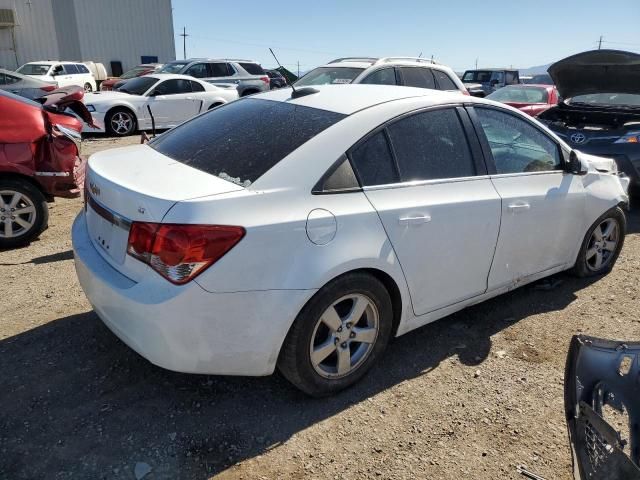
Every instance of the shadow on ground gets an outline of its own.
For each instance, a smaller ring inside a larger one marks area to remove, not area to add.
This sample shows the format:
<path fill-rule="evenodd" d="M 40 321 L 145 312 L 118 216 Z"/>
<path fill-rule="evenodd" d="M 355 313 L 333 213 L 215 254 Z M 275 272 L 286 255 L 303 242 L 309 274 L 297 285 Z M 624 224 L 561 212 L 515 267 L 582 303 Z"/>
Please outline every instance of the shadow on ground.
<path fill-rule="evenodd" d="M 131 478 L 135 461 L 145 461 L 153 467 L 155 478 L 207 478 L 241 460 L 253 457 L 288 439 L 294 434 L 402 381 L 427 374 L 447 358 L 457 355 L 465 365 L 480 364 L 489 354 L 492 335 L 530 315 L 563 309 L 576 298 L 575 293 L 591 282 L 561 275 L 562 283 L 547 291 L 530 286 L 471 308 L 401 337 L 392 343 L 380 364 L 357 386 L 332 398 L 317 400 L 308 398 L 293 388 L 279 375 L 261 378 L 217 377 L 178 374 L 155 367 L 129 349 L 106 329 L 93 312 L 66 317 L 0 342 L 0 478 Z"/>

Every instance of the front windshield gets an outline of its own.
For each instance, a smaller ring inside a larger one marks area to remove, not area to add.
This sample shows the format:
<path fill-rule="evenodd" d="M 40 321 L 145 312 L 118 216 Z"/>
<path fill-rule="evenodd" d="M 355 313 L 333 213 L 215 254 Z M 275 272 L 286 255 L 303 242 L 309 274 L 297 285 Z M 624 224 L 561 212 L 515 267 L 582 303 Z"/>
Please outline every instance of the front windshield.
<path fill-rule="evenodd" d="M 548 94 L 546 88 L 522 87 L 514 86 L 516 87 L 507 87 L 499 89 L 489 95 L 487 98 L 496 101 L 502 102 L 525 103 L 547 103 L 548 99 Z"/>
<path fill-rule="evenodd" d="M 169 73 L 173 74 L 180 73 L 180 71 L 190 62 L 172 62 L 163 66 L 158 72 L 159 73 Z"/>
<path fill-rule="evenodd" d="M 35 75 L 39 76 L 42 75 L 46 75 L 51 67 L 51 65 L 45 64 L 25 64 L 15 71 L 24 75 Z"/>
<path fill-rule="evenodd" d="M 462 81 L 465 82 L 488 83 L 493 80 L 497 80 L 498 82 L 502 82 L 503 72 L 493 71 L 488 71 L 474 70 L 472 71 L 466 71 L 463 76 Z"/>
<path fill-rule="evenodd" d="M 330 84 L 350 84 L 358 75 L 364 71 L 364 68 L 341 67 L 320 67 L 311 71 L 305 75 L 293 85 L 298 86 L 323 85 Z"/>
<path fill-rule="evenodd" d="M 136 67 L 126 72 L 119 77 L 121 79 L 129 79 L 134 78 L 139 76 L 145 71 L 149 70 L 149 68 L 145 67 Z"/>
<path fill-rule="evenodd" d="M 134 78 L 128 81 L 123 85 L 117 89 L 118 91 L 135 95 L 142 95 L 150 89 L 154 84 L 158 82 L 158 79 L 154 77 L 144 76 L 140 77 Z"/>
<path fill-rule="evenodd" d="M 640 95 L 636 94 L 618 93 L 599 93 L 597 94 L 578 95 L 572 98 L 566 103 L 575 104 L 583 104 L 597 106 L 627 106 L 633 108 L 640 107 Z"/>

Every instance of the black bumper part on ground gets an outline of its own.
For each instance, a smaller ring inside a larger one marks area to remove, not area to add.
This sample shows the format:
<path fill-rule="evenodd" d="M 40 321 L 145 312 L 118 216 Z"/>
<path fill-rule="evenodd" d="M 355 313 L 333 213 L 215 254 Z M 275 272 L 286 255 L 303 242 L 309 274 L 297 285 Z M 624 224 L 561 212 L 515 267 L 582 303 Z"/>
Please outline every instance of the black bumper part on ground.
<path fill-rule="evenodd" d="M 579 335 L 572 338 L 565 369 L 565 411 L 573 459 L 574 477 L 578 480 L 599 480 L 640 479 L 640 375 L 640 343 L 610 341 Z M 628 418 L 628 440 L 603 418 L 603 412 L 612 412 Z"/>

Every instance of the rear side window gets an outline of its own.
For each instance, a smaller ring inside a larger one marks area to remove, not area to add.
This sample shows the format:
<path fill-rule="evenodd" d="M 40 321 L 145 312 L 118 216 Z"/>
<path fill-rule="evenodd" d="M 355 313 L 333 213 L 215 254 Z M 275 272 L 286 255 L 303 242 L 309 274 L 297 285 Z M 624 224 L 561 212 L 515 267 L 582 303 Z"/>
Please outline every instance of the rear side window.
<path fill-rule="evenodd" d="M 371 186 L 398 183 L 398 178 L 394 162 L 384 131 L 379 131 L 351 151 L 350 155 L 356 172 L 362 186 Z"/>
<path fill-rule="evenodd" d="M 394 68 L 385 68 L 376 71 L 372 73 L 362 80 L 361 84 L 391 85 L 397 85 L 396 79 L 395 72 Z"/>
<path fill-rule="evenodd" d="M 243 186 L 248 186 L 292 152 L 327 128 L 344 118 L 343 114 L 282 102 L 245 98 L 214 109 L 163 134 L 149 144 L 152 148 L 173 159 L 197 169 Z"/>
<path fill-rule="evenodd" d="M 205 90 L 203 86 L 199 83 L 194 81 L 190 81 L 192 91 L 195 92 L 201 92 Z"/>
<path fill-rule="evenodd" d="M 439 90 L 458 90 L 458 88 L 451 78 L 444 72 L 434 69 L 433 73 L 437 81 Z"/>
<path fill-rule="evenodd" d="M 79 72 L 80 73 L 90 73 L 90 72 L 86 66 L 82 64 L 78 64 L 76 65 Z"/>
<path fill-rule="evenodd" d="M 515 72 L 506 72 L 506 81 L 504 81 L 508 84 L 513 84 L 517 83 L 516 75 Z"/>
<path fill-rule="evenodd" d="M 227 63 L 209 63 L 208 65 L 209 73 L 209 77 L 225 77 L 233 75 L 234 73 L 231 68 Z"/>
<path fill-rule="evenodd" d="M 405 86 L 422 88 L 435 89 L 435 82 L 431 69 L 418 67 L 400 67 Z"/>
<path fill-rule="evenodd" d="M 250 74 L 255 75 L 264 75 L 265 73 L 263 69 L 260 65 L 253 63 L 248 63 L 244 62 L 246 63 L 239 63 L 240 66 Z"/>
<path fill-rule="evenodd" d="M 476 172 L 473 160 L 462 125 L 455 110 L 448 108 L 419 113 L 400 120 L 389 126 L 388 130 L 393 148 L 396 155 L 401 181 L 406 182 L 410 181 L 452 178 L 474 176 Z"/>
<path fill-rule="evenodd" d="M 78 70 L 77 66 L 74 64 L 65 64 L 64 67 L 65 72 L 68 74 L 76 74 L 80 73 Z"/>

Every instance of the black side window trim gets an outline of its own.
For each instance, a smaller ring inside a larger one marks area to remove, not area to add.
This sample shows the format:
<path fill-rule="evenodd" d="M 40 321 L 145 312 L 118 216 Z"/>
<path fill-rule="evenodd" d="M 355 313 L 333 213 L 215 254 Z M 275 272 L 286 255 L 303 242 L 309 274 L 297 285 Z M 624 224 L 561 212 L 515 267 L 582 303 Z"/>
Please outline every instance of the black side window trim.
<path fill-rule="evenodd" d="M 312 195 L 319 195 L 338 194 L 360 192 L 362 191 L 361 182 L 357 172 L 353 167 L 353 163 L 349 154 L 343 154 L 331 165 L 314 186 L 311 191 Z M 348 162 L 350 167 L 353 172 L 355 177 L 358 181 L 358 185 L 351 188 L 328 190 L 324 190 L 324 184 L 344 162 Z"/>
<path fill-rule="evenodd" d="M 479 119 L 475 111 L 475 105 L 471 104 L 464 105 L 472 123 L 483 152 L 489 175 L 498 175 L 496 166 L 490 146 Z M 553 172 L 564 171 L 567 156 L 561 144 L 548 134 L 545 130 L 534 123 L 520 117 L 509 110 L 490 105 L 482 105 L 477 108 L 497 111 L 502 113 L 519 119 L 537 130 L 553 143 L 555 144 L 559 154 L 561 169 L 555 170 L 550 170 L 547 172 Z M 519 173 L 523 175 L 526 173 Z"/>

